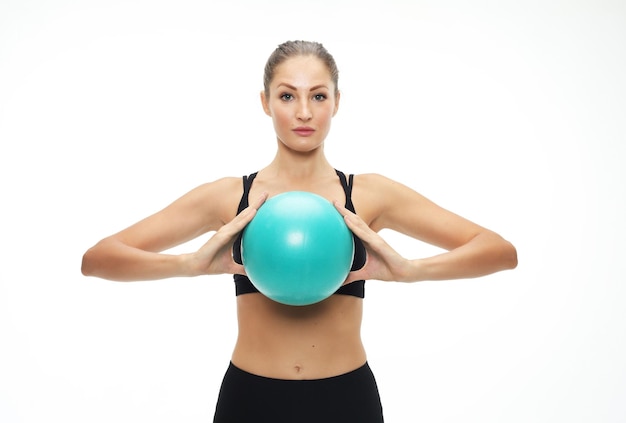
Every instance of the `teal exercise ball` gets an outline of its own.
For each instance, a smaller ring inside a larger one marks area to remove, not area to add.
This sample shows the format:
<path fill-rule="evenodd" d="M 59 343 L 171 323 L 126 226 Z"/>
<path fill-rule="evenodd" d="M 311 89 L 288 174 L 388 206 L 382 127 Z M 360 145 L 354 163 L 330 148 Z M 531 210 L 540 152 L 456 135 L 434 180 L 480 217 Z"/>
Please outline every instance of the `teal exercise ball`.
<path fill-rule="evenodd" d="M 242 238 L 242 262 L 247 275 L 253 284 L 262 294 L 279 303 L 296 306 L 310 305 L 321 301 L 332 295 L 344 282 L 351 268 L 354 251 L 353 237 L 342 216 L 328 200 L 313 193 L 298 191 L 289 191 L 269 198 L 259 209 L 256 215 L 243 231 Z"/>

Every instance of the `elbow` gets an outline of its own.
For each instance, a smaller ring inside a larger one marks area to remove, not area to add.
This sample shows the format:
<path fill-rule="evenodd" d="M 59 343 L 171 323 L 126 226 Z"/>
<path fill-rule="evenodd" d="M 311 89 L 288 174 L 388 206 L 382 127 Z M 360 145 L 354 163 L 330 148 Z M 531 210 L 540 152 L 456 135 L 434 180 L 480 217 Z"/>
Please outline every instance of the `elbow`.
<path fill-rule="evenodd" d="M 505 270 L 511 270 L 516 268 L 518 264 L 518 260 L 517 251 L 513 244 L 507 241 L 503 240 L 504 244 L 502 250 L 502 260 L 503 266 Z"/>
<path fill-rule="evenodd" d="M 81 264 L 81 274 L 88 277 L 94 277 L 114 281 L 126 281 L 131 279 L 123 278 L 118 269 L 120 266 L 120 261 L 115 252 L 115 242 L 105 239 L 90 248 L 83 254 Z"/>
<path fill-rule="evenodd" d="M 95 276 L 95 267 L 93 255 L 93 249 L 89 249 L 82 257 L 81 268 L 81 273 L 85 276 Z"/>
<path fill-rule="evenodd" d="M 497 272 L 505 270 L 511 270 L 516 268 L 518 264 L 518 260 L 517 251 L 514 245 L 495 232 L 491 232 L 487 239 L 489 239 L 489 246 L 486 251 L 485 251 L 490 258 L 491 267 L 493 271 Z"/>
<path fill-rule="evenodd" d="M 81 266 L 81 273 L 85 276 L 103 277 L 103 272 L 106 268 L 105 264 L 107 261 L 107 249 L 101 240 L 100 242 L 88 249 L 82 257 Z"/>

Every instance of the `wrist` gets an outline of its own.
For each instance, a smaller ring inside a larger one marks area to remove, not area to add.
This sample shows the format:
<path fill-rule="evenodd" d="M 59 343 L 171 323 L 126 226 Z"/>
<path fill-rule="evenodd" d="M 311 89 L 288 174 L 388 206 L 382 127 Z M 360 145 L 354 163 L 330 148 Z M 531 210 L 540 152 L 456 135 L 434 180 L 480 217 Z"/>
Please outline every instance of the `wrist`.
<path fill-rule="evenodd" d="M 426 262 L 422 259 L 418 259 L 408 260 L 407 258 L 407 263 L 406 270 L 403 275 L 401 282 L 419 282 L 427 280 L 426 273 Z"/>
<path fill-rule="evenodd" d="M 188 253 L 184 254 L 176 255 L 177 265 L 180 275 L 184 277 L 192 277 L 201 275 L 202 273 L 199 268 L 198 261 L 193 253 Z"/>

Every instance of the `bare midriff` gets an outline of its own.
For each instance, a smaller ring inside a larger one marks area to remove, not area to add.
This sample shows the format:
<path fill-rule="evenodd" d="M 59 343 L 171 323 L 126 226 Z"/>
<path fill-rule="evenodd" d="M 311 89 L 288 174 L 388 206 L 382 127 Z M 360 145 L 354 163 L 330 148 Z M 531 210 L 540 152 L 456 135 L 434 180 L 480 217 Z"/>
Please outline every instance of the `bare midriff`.
<path fill-rule="evenodd" d="M 307 306 L 290 306 L 277 303 L 258 293 L 242 294 L 237 297 L 237 308 L 239 332 L 232 359 L 234 365 L 247 372 L 266 377 L 291 380 L 318 379 L 341 375 L 361 367 L 367 361 L 360 334 L 363 309 L 363 299 L 347 295 L 334 295 L 319 303 Z"/>

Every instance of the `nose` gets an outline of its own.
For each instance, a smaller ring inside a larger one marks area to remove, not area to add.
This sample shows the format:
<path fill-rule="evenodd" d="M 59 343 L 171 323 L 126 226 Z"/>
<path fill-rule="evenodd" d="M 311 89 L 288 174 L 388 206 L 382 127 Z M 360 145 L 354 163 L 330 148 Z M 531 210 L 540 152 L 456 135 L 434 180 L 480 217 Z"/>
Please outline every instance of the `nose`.
<path fill-rule="evenodd" d="M 298 104 L 298 109 L 297 107 L 296 115 L 297 119 L 301 120 L 302 121 L 307 121 L 311 119 L 312 115 L 309 103 L 308 104 L 308 99 L 302 99 Z"/>

